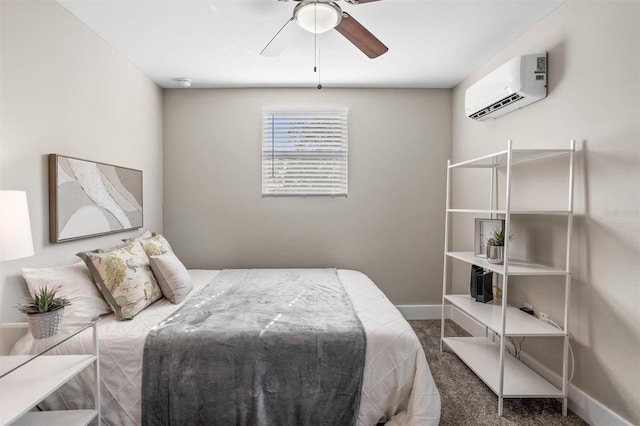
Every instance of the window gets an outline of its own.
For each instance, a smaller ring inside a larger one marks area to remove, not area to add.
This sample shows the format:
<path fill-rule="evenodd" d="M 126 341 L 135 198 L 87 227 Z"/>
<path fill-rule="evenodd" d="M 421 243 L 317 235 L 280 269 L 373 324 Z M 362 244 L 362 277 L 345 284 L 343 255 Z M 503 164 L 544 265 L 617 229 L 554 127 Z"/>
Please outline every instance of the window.
<path fill-rule="evenodd" d="M 263 115 L 262 173 L 262 196 L 347 196 L 348 109 L 344 108 L 339 110 L 327 111 L 295 112 L 265 111 Z"/>

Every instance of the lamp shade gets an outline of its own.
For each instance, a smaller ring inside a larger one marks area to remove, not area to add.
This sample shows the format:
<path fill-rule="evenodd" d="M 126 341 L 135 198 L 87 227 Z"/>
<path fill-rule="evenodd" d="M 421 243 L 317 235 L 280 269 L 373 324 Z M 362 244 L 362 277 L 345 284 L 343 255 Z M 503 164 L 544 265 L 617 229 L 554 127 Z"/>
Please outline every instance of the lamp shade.
<path fill-rule="evenodd" d="M 311 0 L 302 0 L 294 9 L 294 17 L 297 23 L 304 29 L 309 32 L 316 33 L 323 33 L 336 27 L 342 19 L 342 12 L 340 8 L 333 3 L 329 3 L 321 1 Z"/>
<path fill-rule="evenodd" d="M 10 260 L 32 256 L 34 252 L 26 193 L 23 191 L 0 191 L 0 261 Z"/>

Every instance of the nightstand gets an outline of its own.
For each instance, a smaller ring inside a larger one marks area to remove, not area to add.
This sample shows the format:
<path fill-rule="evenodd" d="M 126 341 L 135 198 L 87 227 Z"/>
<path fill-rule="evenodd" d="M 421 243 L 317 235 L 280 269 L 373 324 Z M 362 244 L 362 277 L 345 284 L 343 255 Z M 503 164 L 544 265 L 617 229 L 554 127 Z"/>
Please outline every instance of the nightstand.
<path fill-rule="evenodd" d="M 100 318 L 84 321 L 72 320 L 64 321 L 60 332 L 56 336 L 34 341 L 32 355 L 0 355 L 0 425 L 45 425 L 49 426 L 60 425 L 85 425 L 97 418 L 100 426 L 100 392 L 98 331 L 97 324 Z M 93 365 L 95 390 L 94 409 L 50 411 L 29 411 L 53 392 L 86 368 Z M 49 355 L 48 352 L 52 349 L 82 332 L 93 332 L 93 354 L 65 355 Z M 29 328 L 25 322 L 15 324 L 0 324 L 0 335 L 8 335 L 21 328 L 26 332 Z"/>

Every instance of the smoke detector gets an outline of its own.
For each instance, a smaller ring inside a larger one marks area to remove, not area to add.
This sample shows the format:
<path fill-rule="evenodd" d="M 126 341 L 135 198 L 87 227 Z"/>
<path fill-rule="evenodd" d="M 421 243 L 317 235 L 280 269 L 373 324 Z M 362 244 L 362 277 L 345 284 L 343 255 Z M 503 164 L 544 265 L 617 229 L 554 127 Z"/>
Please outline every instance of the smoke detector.
<path fill-rule="evenodd" d="M 192 81 L 188 78 L 179 78 L 177 79 L 178 85 L 182 88 L 188 88 L 192 85 Z"/>

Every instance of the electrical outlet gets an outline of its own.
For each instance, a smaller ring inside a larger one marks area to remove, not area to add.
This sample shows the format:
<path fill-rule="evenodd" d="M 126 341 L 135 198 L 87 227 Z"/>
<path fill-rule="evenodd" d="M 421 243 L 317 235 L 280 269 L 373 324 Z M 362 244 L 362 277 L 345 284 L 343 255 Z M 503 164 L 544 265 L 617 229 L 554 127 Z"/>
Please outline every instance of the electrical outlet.
<path fill-rule="evenodd" d="M 527 309 L 533 310 L 533 305 L 528 303 L 524 303 L 524 307 L 529 308 Z"/>
<path fill-rule="evenodd" d="M 549 318 L 547 313 L 541 312 L 540 313 L 540 319 L 544 321 L 548 320 Z"/>

